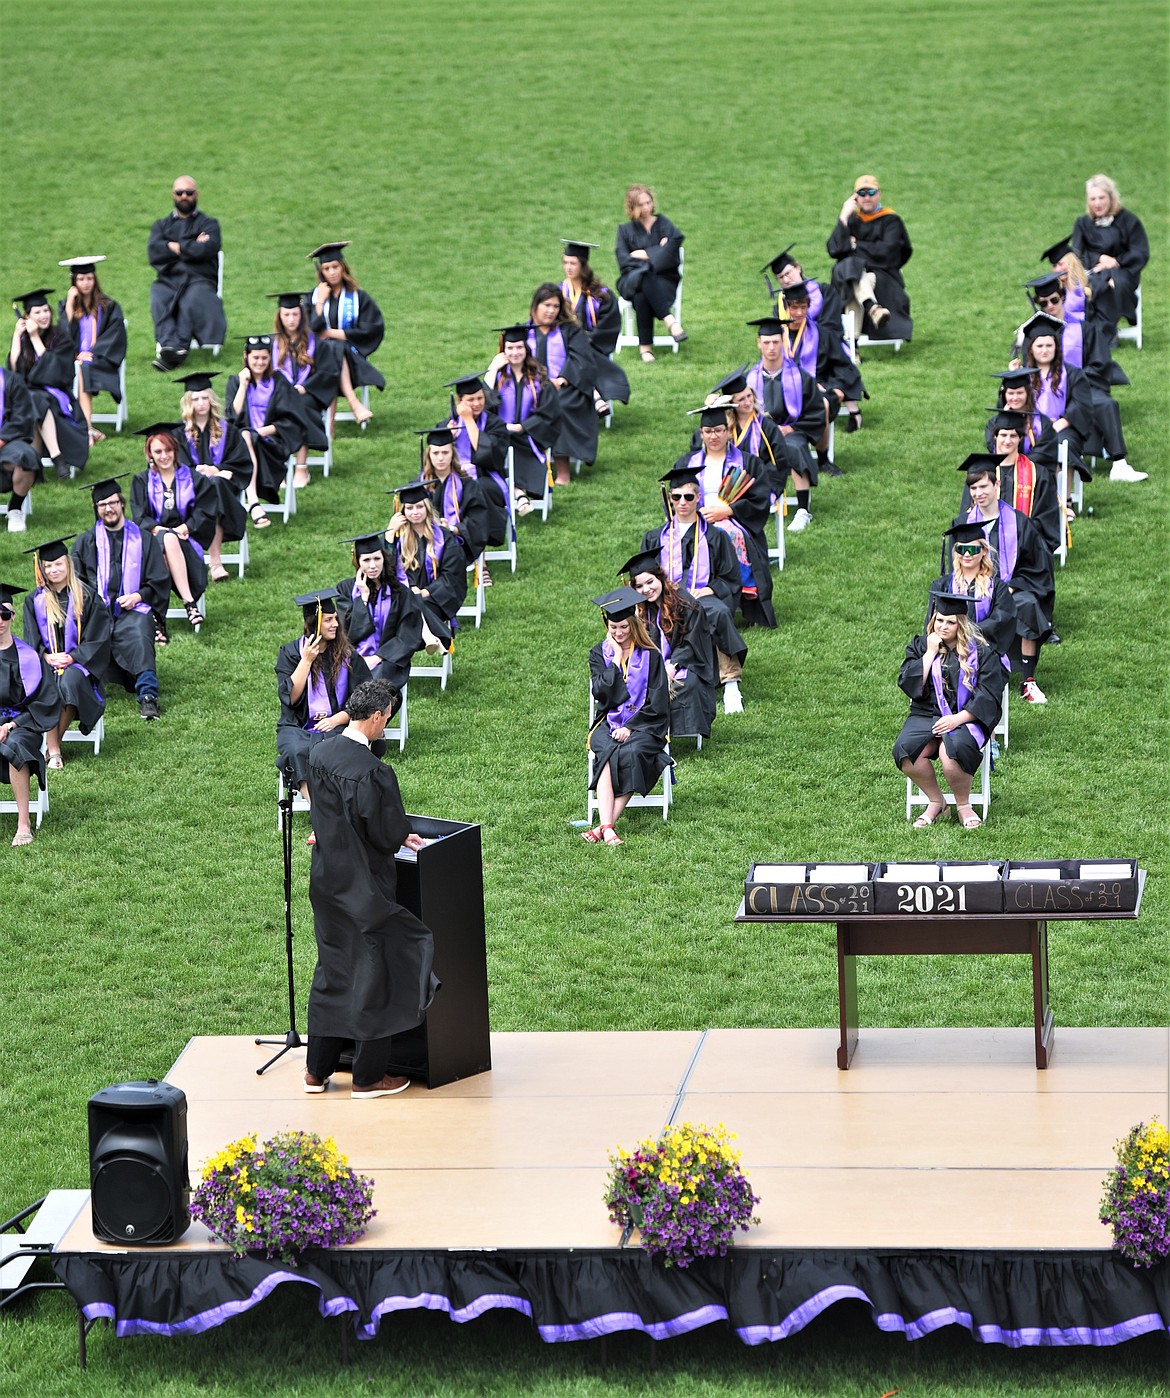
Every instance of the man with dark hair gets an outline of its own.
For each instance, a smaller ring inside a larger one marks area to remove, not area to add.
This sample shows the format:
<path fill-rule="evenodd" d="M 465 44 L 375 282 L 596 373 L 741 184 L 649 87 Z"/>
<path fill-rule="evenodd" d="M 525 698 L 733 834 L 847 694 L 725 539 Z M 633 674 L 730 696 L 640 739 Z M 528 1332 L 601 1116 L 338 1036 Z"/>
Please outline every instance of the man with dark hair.
<path fill-rule="evenodd" d="M 402 847 L 418 851 L 427 842 L 411 832 L 395 776 L 370 750 L 402 702 L 397 687 L 377 678 L 360 684 L 347 698 L 348 728 L 319 742 L 310 754 L 308 783 L 315 840 L 309 877 L 318 957 L 308 1003 L 308 1049 L 304 1088 L 311 1095 L 324 1092 L 347 1044 L 353 1041 L 352 1099 L 369 1100 L 405 1091 L 410 1078 L 388 1074 L 392 1036 L 420 1025 L 439 984 L 432 973 L 433 941 L 431 931 L 397 901 L 395 852 Z"/>
<path fill-rule="evenodd" d="M 184 362 L 193 339 L 203 346 L 222 346 L 227 336 L 226 316 L 218 292 L 218 260 L 222 245 L 219 223 L 198 210 L 198 190 L 193 177 L 180 176 L 173 182 L 173 212 L 153 224 L 148 242 L 148 260 L 158 275 L 151 289 L 151 312 L 156 334 L 157 354 L 152 365 L 163 373 L 173 370 Z"/>

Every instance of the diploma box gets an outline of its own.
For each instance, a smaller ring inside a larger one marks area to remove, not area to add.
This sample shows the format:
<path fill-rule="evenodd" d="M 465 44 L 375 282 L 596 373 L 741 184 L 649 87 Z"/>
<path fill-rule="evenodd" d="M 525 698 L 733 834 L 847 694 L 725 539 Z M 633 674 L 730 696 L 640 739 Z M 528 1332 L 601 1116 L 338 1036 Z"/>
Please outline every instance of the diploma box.
<path fill-rule="evenodd" d="M 745 915 L 750 916 L 779 917 L 788 914 L 796 918 L 861 915 L 873 913 L 873 878 L 877 866 L 871 863 L 795 863 L 757 862 L 752 865 L 745 883 Z"/>
<path fill-rule="evenodd" d="M 1053 860 L 1009 861 L 1004 883 L 1005 911 L 1040 915 L 1067 916 L 1085 913 L 1131 912 L 1136 909 L 1138 898 L 1138 873 L 1136 861 L 1129 859 L 1094 859 L 1090 860 Z"/>
<path fill-rule="evenodd" d="M 1003 883 L 1004 861 L 906 861 L 884 863 L 878 866 L 874 887 L 875 912 L 881 915 L 960 916 L 1004 912 Z"/>

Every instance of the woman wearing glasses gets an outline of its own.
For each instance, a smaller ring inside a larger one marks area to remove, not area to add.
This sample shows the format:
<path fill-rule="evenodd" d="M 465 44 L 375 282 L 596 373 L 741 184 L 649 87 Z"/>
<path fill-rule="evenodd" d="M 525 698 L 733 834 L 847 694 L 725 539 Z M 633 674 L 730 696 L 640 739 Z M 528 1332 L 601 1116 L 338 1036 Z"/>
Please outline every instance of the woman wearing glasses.
<path fill-rule="evenodd" d="M 927 617 L 934 609 L 934 597 L 939 594 L 967 598 L 967 615 L 972 624 L 977 626 L 988 647 L 998 653 L 1005 668 L 1010 668 L 1008 658 L 1016 636 L 1016 608 L 1010 588 L 999 578 L 995 559 L 981 522 L 963 522 L 952 525 L 943 537 L 951 542 L 951 568 L 931 584 Z"/>

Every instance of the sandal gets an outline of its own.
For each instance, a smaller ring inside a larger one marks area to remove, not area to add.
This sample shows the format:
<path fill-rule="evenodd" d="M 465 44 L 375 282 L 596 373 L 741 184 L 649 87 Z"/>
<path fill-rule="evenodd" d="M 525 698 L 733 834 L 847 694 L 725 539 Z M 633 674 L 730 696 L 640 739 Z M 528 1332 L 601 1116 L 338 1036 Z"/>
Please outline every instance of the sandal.
<path fill-rule="evenodd" d="M 621 845 L 625 842 L 617 835 L 614 825 L 602 825 L 598 827 L 604 843 L 611 846 Z"/>
<path fill-rule="evenodd" d="M 655 356 L 651 348 L 645 347 L 639 347 L 640 356 L 643 362 L 647 363 L 651 363 L 655 362 Z"/>
<path fill-rule="evenodd" d="M 221 565 L 210 569 L 210 578 L 213 583 L 218 583 L 228 580 L 230 575 L 227 569 Z"/>
<path fill-rule="evenodd" d="M 59 751 L 48 753 L 47 762 L 47 767 L 49 770 L 60 771 L 64 769 L 63 754 Z"/>
<path fill-rule="evenodd" d="M 255 529 L 261 529 L 268 527 L 271 522 L 261 501 L 257 500 L 246 507 Z"/>
<path fill-rule="evenodd" d="M 105 434 L 99 430 L 91 427 L 88 432 L 89 443 L 91 446 L 105 440 Z"/>
<path fill-rule="evenodd" d="M 601 399 L 595 400 L 595 412 L 600 419 L 608 416 L 611 411 L 611 405 L 607 400 Z"/>
<path fill-rule="evenodd" d="M 932 826 L 948 818 L 950 808 L 947 803 L 943 802 L 940 810 L 934 815 L 930 814 L 930 807 L 939 803 L 930 802 L 924 812 L 913 823 L 913 828 L 920 829 Z"/>
<path fill-rule="evenodd" d="M 157 647 L 166 647 L 169 643 L 169 636 L 166 629 L 165 620 L 161 617 L 155 614 L 154 619 L 155 631 L 154 642 Z"/>
<path fill-rule="evenodd" d="M 33 833 L 30 829 L 29 831 L 18 831 L 11 842 L 12 847 L 19 847 L 31 845 L 34 839 Z"/>
<path fill-rule="evenodd" d="M 298 467 L 294 471 L 294 478 L 293 482 L 294 488 L 298 490 L 306 488 L 311 484 L 311 476 L 307 467 L 303 468 Z"/>
<path fill-rule="evenodd" d="M 671 337 L 676 344 L 680 344 L 688 339 L 688 334 L 677 321 L 675 328 L 670 330 Z"/>
<path fill-rule="evenodd" d="M 316 846 L 317 841 L 315 831 L 306 838 L 305 843 L 306 846 L 311 848 Z"/>
<path fill-rule="evenodd" d="M 973 830 L 978 828 L 984 823 L 974 810 L 970 804 L 957 807 L 957 811 L 962 828 L 966 830 Z M 964 816 L 962 811 L 966 811 L 968 814 Z"/>
<path fill-rule="evenodd" d="M 592 844 L 600 843 L 602 840 L 602 833 L 603 827 L 599 827 L 580 832 L 580 837 L 585 841 Z"/>
<path fill-rule="evenodd" d="M 194 600 L 183 602 L 183 604 L 189 623 L 196 628 L 204 624 L 205 618 L 200 612 L 198 606 Z"/>

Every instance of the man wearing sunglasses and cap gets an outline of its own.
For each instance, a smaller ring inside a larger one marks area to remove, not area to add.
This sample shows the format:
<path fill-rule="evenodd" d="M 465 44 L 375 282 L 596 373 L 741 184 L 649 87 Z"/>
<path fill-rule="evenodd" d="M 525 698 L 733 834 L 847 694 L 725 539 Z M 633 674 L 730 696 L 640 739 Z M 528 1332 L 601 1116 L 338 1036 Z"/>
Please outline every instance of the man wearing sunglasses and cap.
<path fill-rule="evenodd" d="M 901 217 L 882 205 L 881 192 L 876 176 L 865 174 L 855 180 L 852 194 L 845 200 L 837 222 L 827 242 L 827 250 L 836 262 L 831 281 L 854 314 L 859 333 L 910 340 L 912 332 L 909 300 L 900 270 L 912 257 L 912 247 Z"/>
<path fill-rule="evenodd" d="M 151 313 L 155 328 L 157 352 L 153 367 L 167 373 L 183 363 L 193 340 L 204 346 L 223 345 L 227 334 L 226 314 L 216 290 L 218 279 L 218 258 L 222 245 L 219 223 L 198 209 L 198 189 L 192 176 L 179 176 L 172 185 L 173 211 L 153 224 L 148 242 L 148 260 L 157 273 L 151 289 Z"/>

